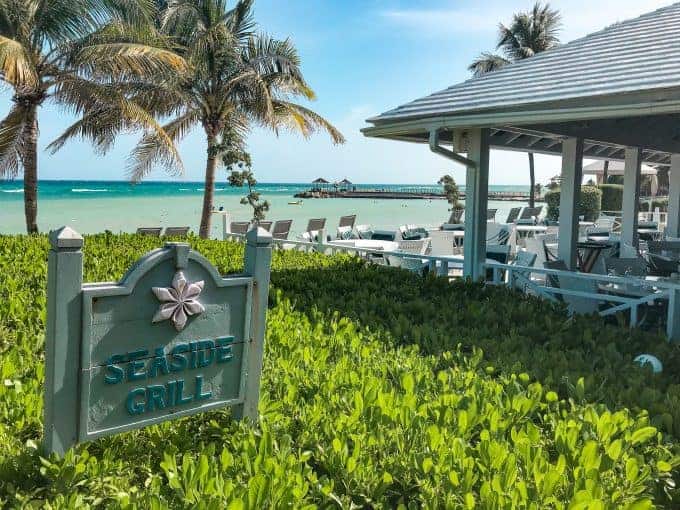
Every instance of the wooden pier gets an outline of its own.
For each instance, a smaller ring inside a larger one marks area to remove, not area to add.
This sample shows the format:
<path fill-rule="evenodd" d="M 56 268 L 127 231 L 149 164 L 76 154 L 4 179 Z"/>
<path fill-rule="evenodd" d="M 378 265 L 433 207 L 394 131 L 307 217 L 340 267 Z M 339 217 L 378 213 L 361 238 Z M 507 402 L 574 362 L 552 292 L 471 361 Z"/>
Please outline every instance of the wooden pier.
<path fill-rule="evenodd" d="M 385 190 L 362 190 L 355 189 L 351 190 L 310 190 L 294 194 L 295 198 L 307 199 L 322 198 L 344 198 L 375 199 L 428 200 L 443 200 L 447 198 L 442 191 L 405 190 L 401 191 Z M 489 191 L 488 196 L 488 200 L 505 201 L 518 201 L 525 202 L 529 200 L 529 192 L 511 192 Z M 465 192 L 460 192 L 460 199 L 465 200 Z M 539 200 L 542 198 L 537 194 L 534 199 Z"/>

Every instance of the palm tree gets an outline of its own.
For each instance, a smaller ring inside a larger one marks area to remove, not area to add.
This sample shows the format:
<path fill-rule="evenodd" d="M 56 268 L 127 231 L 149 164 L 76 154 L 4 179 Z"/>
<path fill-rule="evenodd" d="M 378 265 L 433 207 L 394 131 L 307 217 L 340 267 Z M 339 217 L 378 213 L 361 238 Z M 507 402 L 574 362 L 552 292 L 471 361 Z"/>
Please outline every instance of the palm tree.
<path fill-rule="evenodd" d="M 316 96 L 302 76 L 299 55 L 290 40 L 279 40 L 257 33 L 252 11 L 253 0 L 238 0 L 232 9 L 227 9 L 227 0 L 170 0 L 160 14 L 162 32 L 173 39 L 177 53 L 188 63 L 188 71 L 158 84 L 158 91 L 152 95 L 143 90 L 133 99 L 158 117 L 170 119 L 163 127 L 164 133 L 177 143 L 194 127 L 201 126 L 207 143 L 204 195 L 199 235 L 206 239 L 210 231 L 216 169 L 226 148 L 242 143 L 252 125 L 261 125 L 278 132 L 282 129 L 294 130 L 308 136 L 318 129 L 327 131 L 335 144 L 345 142 L 342 134 L 323 118 L 311 110 L 290 100 L 297 96 L 311 101 Z M 132 180 L 140 180 L 159 162 L 173 172 L 175 161 L 169 154 L 158 133 L 149 133 L 140 142 L 131 155 L 129 170 Z"/>
<path fill-rule="evenodd" d="M 483 53 L 467 67 L 476 77 L 496 70 L 510 63 L 525 59 L 547 50 L 559 44 L 558 34 L 561 27 L 561 17 L 559 11 L 551 8 L 548 2 L 543 6 L 540 1 L 535 4 L 530 12 L 523 12 L 515 14 L 510 25 L 500 24 L 498 41 L 496 49 L 502 50 L 504 56 L 490 53 Z M 530 191 L 529 207 L 534 207 L 535 172 L 534 161 L 534 154 L 529 151 Z"/>
<path fill-rule="evenodd" d="M 131 20 L 143 20 L 153 9 L 149 1 L 105 0 L 0 0 L 0 81 L 11 88 L 13 105 L 5 118 L 0 121 L 0 177 L 14 178 L 23 170 L 26 229 L 28 233 L 37 233 L 37 189 L 38 173 L 37 146 L 39 129 L 38 109 L 48 102 L 65 108 L 79 116 L 96 110 L 102 116 L 101 129 L 87 133 L 99 139 L 103 146 L 112 144 L 115 130 L 143 127 L 163 134 L 152 116 L 128 99 L 122 84 L 115 81 L 118 77 L 129 81 L 147 74 L 182 69 L 183 60 L 173 52 L 132 41 L 131 36 L 142 24 L 133 27 Z M 103 119 L 112 111 L 116 111 L 116 124 L 106 127 Z M 173 145 L 167 140 L 168 151 Z M 147 41 L 153 38 L 147 33 Z"/>

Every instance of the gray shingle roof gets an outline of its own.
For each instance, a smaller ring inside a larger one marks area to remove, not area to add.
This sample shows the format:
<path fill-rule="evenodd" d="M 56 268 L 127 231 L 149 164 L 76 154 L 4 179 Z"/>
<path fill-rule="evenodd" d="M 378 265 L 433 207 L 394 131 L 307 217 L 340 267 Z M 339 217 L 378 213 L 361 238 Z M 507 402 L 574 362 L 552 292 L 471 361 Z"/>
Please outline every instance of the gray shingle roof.
<path fill-rule="evenodd" d="M 680 2 L 639 17 L 612 25 L 600 31 L 525 60 L 507 66 L 497 71 L 464 82 L 398 107 L 368 120 L 375 124 L 434 116 L 451 115 L 498 109 L 506 109 L 535 104 L 672 88 L 680 88 Z"/>

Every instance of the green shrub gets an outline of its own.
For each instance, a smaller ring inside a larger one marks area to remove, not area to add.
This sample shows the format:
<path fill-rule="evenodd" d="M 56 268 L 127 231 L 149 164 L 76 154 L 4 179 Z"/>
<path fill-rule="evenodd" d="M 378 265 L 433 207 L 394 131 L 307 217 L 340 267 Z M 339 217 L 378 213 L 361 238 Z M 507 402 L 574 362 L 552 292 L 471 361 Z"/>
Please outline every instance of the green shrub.
<path fill-rule="evenodd" d="M 606 211 L 615 211 L 617 212 L 622 210 L 623 192 L 623 186 L 619 184 L 602 184 L 597 187 L 602 193 L 601 206 L 601 210 Z"/>
<path fill-rule="evenodd" d="M 274 253 L 259 427 L 231 421 L 228 411 L 213 412 L 99 440 L 75 448 L 62 459 L 41 459 L 37 452 L 41 431 L 47 240 L 43 237 L 0 237 L 0 445 L 0 506 L 43 508 L 397 508 L 625 508 L 677 507 L 680 423 L 680 352 L 657 336 L 610 325 L 595 317 L 569 318 L 561 307 L 499 287 L 419 277 L 405 271 L 371 266 L 349 256 L 326 257 L 290 251 Z M 128 235 L 86 237 L 84 266 L 86 282 L 120 278 L 131 262 L 164 241 Z M 190 243 L 226 273 L 242 270 L 243 247 L 238 244 L 191 239 Z M 660 375 L 634 365 L 631 359 L 642 351 L 661 358 L 666 369 Z"/>
<path fill-rule="evenodd" d="M 650 211 L 650 204 L 652 213 L 658 206 L 660 212 L 666 212 L 668 209 L 668 198 L 654 198 L 651 200 L 642 200 L 640 203 L 640 211 Z"/>
<path fill-rule="evenodd" d="M 599 215 L 601 209 L 602 193 L 596 186 L 584 185 L 581 189 L 578 211 L 579 215 L 584 216 L 585 221 L 595 221 Z M 554 189 L 547 192 L 544 198 L 547 204 L 548 208 L 546 216 L 548 220 L 555 221 L 559 220 L 560 189 Z"/>

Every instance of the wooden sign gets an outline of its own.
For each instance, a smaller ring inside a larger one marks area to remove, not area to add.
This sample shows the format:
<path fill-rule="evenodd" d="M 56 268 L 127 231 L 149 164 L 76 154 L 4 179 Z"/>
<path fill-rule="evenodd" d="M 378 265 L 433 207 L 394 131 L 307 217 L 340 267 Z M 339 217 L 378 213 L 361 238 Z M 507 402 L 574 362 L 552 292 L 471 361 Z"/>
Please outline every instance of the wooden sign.
<path fill-rule="evenodd" d="M 223 278 L 206 259 L 183 243 L 170 243 L 147 254 L 134 264 L 119 283 L 82 284 L 82 237 L 67 226 L 51 233 L 48 274 L 48 316 L 46 342 L 45 425 L 44 444 L 46 452 L 61 454 L 77 443 L 224 406 L 233 406 L 234 416 L 256 420 L 262 359 L 271 256 L 271 235 L 262 229 L 253 229 L 246 235 L 245 274 Z"/>

